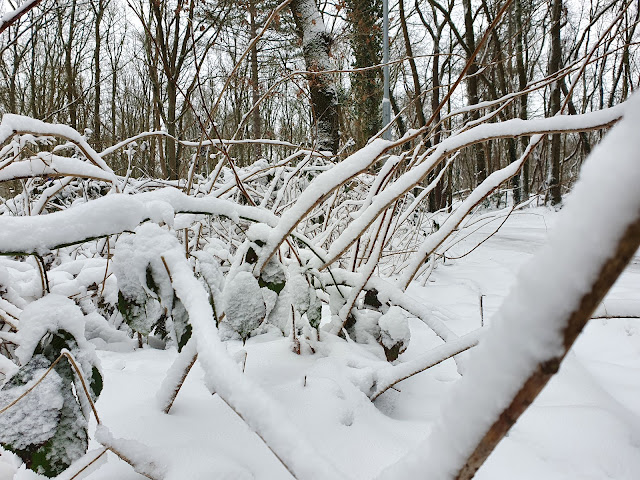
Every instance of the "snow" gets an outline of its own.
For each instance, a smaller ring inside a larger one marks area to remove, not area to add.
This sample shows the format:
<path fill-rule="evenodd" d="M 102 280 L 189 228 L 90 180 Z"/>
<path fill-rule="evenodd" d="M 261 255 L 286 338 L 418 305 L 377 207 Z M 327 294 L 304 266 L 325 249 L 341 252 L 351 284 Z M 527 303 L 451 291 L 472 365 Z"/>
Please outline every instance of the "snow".
<path fill-rule="evenodd" d="M 14 114 L 4 114 L 0 126 L 0 143 L 3 143 L 14 134 L 27 133 L 45 136 L 59 136 L 68 139 L 80 147 L 90 161 L 103 170 L 113 175 L 112 170 L 87 142 L 85 138 L 72 128 L 66 125 L 48 123 L 28 117 Z"/>
<path fill-rule="evenodd" d="M 157 403 L 161 411 L 165 411 L 171 407 L 177 393 L 182 385 L 186 375 L 196 359 L 197 353 L 196 344 L 195 340 L 189 340 L 182 350 L 167 372 L 166 376 L 156 396 Z"/>
<path fill-rule="evenodd" d="M 119 351 L 130 351 L 134 349 L 136 345 L 135 340 L 131 339 L 124 331 L 115 329 L 106 319 L 96 312 L 92 312 L 85 316 L 85 338 L 97 348 L 104 350 L 111 349 Z"/>
<path fill-rule="evenodd" d="M 640 170 L 637 163 L 640 140 L 636 131 L 640 116 L 640 95 L 635 95 L 628 103 L 624 118 L 595 149 L 581 170 L 580 179 L 570 194 L 547 244 L 519 273 L 517 282 L 492 320 L 491 330 L 471 353 L 468 370 L 461 380 L 457 382 L 444 406 L 439 419 L 427 439 L 397 463 L 388 467 L 379 478 L 413 478 L 419 474 L 435 479 L 452 478 L 462 466 L 484 434 L 539 364 L 563 354 L 563 334 L 568 316 L 588 292 L 600 269 L 610 256 L 628 225 L 636 219 L 640 210 Z M 594 219 L 599 219 L 597 235 L 593 230 Z"/>
<path fill-rule="evenodd" d="M 55 294 L 50 294 L 29 304 L 22 312 L 20 318 L 20 328 L 17 334 L 16 340 L 19 345 L 16 354 L 22 365 L 26 364 L 31 358 L 39 342 L 47 333 L 65 330 L 75 338 L 81 350 L 88 352 L 93 350 L 84 337 L 84 315 L 78 306 L 71 300 L 64 296 Z"/>
<path fill-rule="evenodd" d="M 432 349 L 428 352 L 414 359 L 382 369 L 375 374 L 375 387 L 371 394 L 372 401 L 374 400 L 394 385 L 401 381 L 436 365 L 449 358 L 478 344 L 481 334 L 485 333 L 479 329 L 463 336 Z M 402 324 L 400 333 L 408 344 L 408 333 Z M 390 342 L 386 347 L 390 348 L 397 342 Z M 384 328 L 381 324 L 381 329 Z"/>
<path fill-rule="evenodd" d="M 620 118 L 626 110 L 628 101 L 608 109 L 578 115 L 526 120 L 514 119 L 496 123 L 486 123 L 446 138 L 432 151 L 427 152 L 421 163 L 409 170 L 387 186 L 384 190 L 374 197 L 370 205 L 359 212 L 358 216 L 332 243 L 324 265 L 332 264 L 351 245 L 357 240 L 367 227 L 400 196 L 406 193 L 419 183 L 445 156 L 482 139 L 507 137 L 543 131 L 561 131 L 584 128 L 586 126 L 607 124 Z M 442 228 L 428 239 L 412 257 L 413 260 L 401 278 L 402 284 L 406 287 L 419 266 L 423 263 L 427 254 L 441 243 L 449 232 L 457 225 L 472 207 L 488 193 L 509 177 L 517 172 L 524 157 L 501 170 L 492 173 L 465 201 L 465 208 L 458 208 L 454 216 L 449 218 L 446 230 Z M 353 155 L 358 155 L 364 152 L 365 148 Z"/>
<path fill-rule="evenodd" d="M 244 218 L 270 225 L 276 225 L 278 221 L 276 216 L 265 210 L 249 206 L 238 205 L 230 201 L 211 197 L 190 197 L 173 188 L 166 188 L 136 195 L 112 194 L 59 212 L 32 217 L 13 217 L 4 215 L 0 217 L 0 253 L 19 252 L 29 253 L 34 252 L 45 253 L 49 250 L 62 246 L 82 242 L 94 238 L 133 230 L 141 223 L 148 219 L 169 224 L 173 223 L 174 213 L 180 212 L 201 213 L 225 216 L 235 221 Z"/>
<path fill-rule="evenodd" d="M 173 251 L 166 254 L 167 263 L 171 272 L 176 293 L 187 309 L 197 342 L 199 359 L 206 373 L 205 383 L 220 396 L 265 442 L 273 451 L 298 477 L 303 479 L 338 478 L 344 477 L 305 440 L 305 435 L 287 417 L 286 413 L 263 391 L 244 377 L 226 351 L 217 334 L 208 297 L 201 285 L 193 276 L 189 267 L 177 251 Z"/>
<path fill-rule="evenodd" d="M 380 139 L 376 139 L 365 147 L 351 155 L 331 169 L 320 174 L 301 194 L 294 205 L 290 208 L 280 217 L 276 227 L 271 231 L 263 253 L 257 263 L 256 270 L 261 271 L 264 266 L 287 236 L 312 208 L 319 201 L 349 179 L 371 166 L 377 158 L 391 143 Z"/>
<path fill-rule="evenodd" d="M 393 283 L 389 281 L 376 276 L 373 276 L 367 280 L 366 287 L 370 289 L 374 289 L 378 291 L 378 297 L 381 303 L 385 303 L 390 302 L 400 307 L 421 320 L 442 339 L 447 342 L 458 337 L 450 328 L 448 322 L 444 322 L 440 319 L 445 319 L 449 321 L 454 320 L 455 316 L 441 307 L 428 302 L 423 299 L 416 300 L 410 295 L 404 292 Z M 360 280 L 357 274 L 349 274 L 343 271 L 338 271 L 333 274 L 339 282 L 343 282 L 349 285 L 354 285 Z M 331 278 L 328 274 L 327 282 Z"/>
<path fill-rule="evenodd" d="M 19 368 L 15 364 L 3 355 L 0 355 L 0 373 L 7 377 L 11 376 Z"/>
<path fill-rule="evenodd" d="M 399 343 L 408 346 L 410 339 L 410 332 L 408 322 L 403 310 L 400 307 L 392 306 L 386 313 L 381 316 L 378 322 L 381 332 L 381 341 L 385 347 L 390 348 Z"/>
<path fill-rule="evenodd" d="M 548 231 L 554 232 L 559 214 L 540 208 L 514 212 L 501 230 L 470 255 L 437 267 L 424 288 L 415 282 L 405 293 L 374 276 L 367 285 L 378 289 L 380 301 L 402 299 L 426 320 L 438 322 L 449 334 L 446 345 L 422 319 L 410 318 L 411 343 L 396 365 L 390 366 L 370 346 L 348 343 L 322 332 L 322 342 L 313 344 L 316 354 L 298 356 L 291 353 L 289 339 L 269 333 L 249 338 L 244 347 L 247 353 L 245 373 L 229 374 L 260 388 L 312 445 L 312 449 L 350 478 L 370 480 L 420 442 L 438 419 L 441 407 L 451 401 L 449 395 L 460 377 L 451 358 L 394 386 L 370 403 L 371 388 L 401 373 L 399 369 L 426 365 L 429 356 L 449 356 L 443 350 L 454 347 L 457 337 L 466 342 L 480 326 L 478 292 L 484 293 L 485 323 L 489 325 L 513 282 L 518 268 L 545 244 Z M 479 480 L 497 480 L 515 478 L 561 480 L 615 478 L 619 480 L 635 480 L 640 477 L 640 438 L 637 372 L 640 368 L 640 330 L 637 319 L 593 319 L 552 381 L 478 473 Z M 203 365 L 196 361 L 168 416 L 156 408 L 156 394 L 178 354 L 174 349 L 163 351 L 146 348 L 131 352 L 98 351 L 106 385 L 96 405 L 102 421 L 115 436 L 145 444 L 146 460 L 157 460 L 167 467 L 164 477 L 204 479 L 210 471 L 222 478 L 287 479 L 291 476 L 247 425 L 221 399 L 205 388 Z M 638 255 L 603 303 L 632 309 L 640 280 L 640 259 Z M 109 452 L 107 463 L 87 476 L 88 480 L 143 480 L 131 467 Z M 453 253 L 463 254 L 493 230 L 489 225 L 453 247 Z M 233 358 L 242 349 L 241 341 L 229 341 L 225 346 Z M 67 271 L 74 273 L 81 271 L 79 262 L 68 266 Z M 95 438 L 93 419 L 89 437 Z M 101 447 L 94 439 L 90 448 Z M 7 471 L 18 467 L 7 463 Z"/>
<path fill-rule="evenodd" d="M 223 304 L 226 317 L 224 321 L 228 322 L 233 329 L 240 334 L 241 338 L 245 338 L 262 323 L 266 314 L 266 308 L 258 282 L 251 273 L 244 271 L 240 271 L 231 279 L 227 281 L 223 293 Z"/>
<path fill-rule="evenodd" d="M 55 371 L 51 371 L 32 391 L 0 415 L 0 442 L 7 443 L 17 450 L 24 449 L 31 445 L 43 444 L 53 436 L 58 425 L 63 403 L 61 389 L 63 382 L 61 378 Z M 10 389 L 0 390 L 0 408 L 4 408 L 14 401 L 26 391 L 34 386 L 47 371 L 47 361 L 42 357 L 38 357 L 25 373 L 25 384 Z"/>
<path fill-rule="evenodd" d="M 242 139 L 238 140 L 230 139 L 215 139 L 199 141 L 192 141 L 178 140 L 183 145 L 193 147 L 200 147 L 214 145 L 256 144 L 263 144 L 268 145 L 281 146 L 298 149 L 300 146 L 285 141 L 274 139 L 259 139 Z M 124 140 L 103 150 L 99 155 L 104 157 L 113 153 L 122 148 L 143 138 L 158 136 L 170 137 L 166 131 L 147 131 Z"/>
<path fill-rule="evenodd" d="M 8 165 L 0 170 L 0 181 L 33 177 L 39 176 L 43 177 L 63 175 L 61 176 L 69 176 L 91 178 L 107 181 L 114 181 L 114 177 L 112 173 L 107 172 L 101 168 L 74 158 L 63 157 L 45 152 L 27 160 L 14 162 Z"/>
<path fill-rule="evenodd" d="M 602 252 L 619 232 L 601 226 L 621 223 L 632 213 L 628 206 L 638 199 L 638 173 L 623 147 L 635 128 L 622 122 L 599 152 L 607 168 L 585 167 L 587 187 L 581 186 L 560 215 L 540 208 L 514 212 L 501 231 L 468 256 L 438 265 L 423 286 L 412 282 L 405 292 L 387 279 L 334 269 L 333 275 L 286 264 L 286 286 L 279 298 L 240 266 L 224 279 L 220 260 L 233 260 L 232 247 L 215 240 L 189 260 L 168 226 L 183 227 L 203 212 L 256 223 L 246 230 L 250 240 L 267 240 L 276 251 L 296 223 L 344 177 L 375 158 L 373 150 L 327 172 L 318 190 L 306 189 L 296 215 L 283 214 L 284 224 L 272 212 L 209 196 L 191 198 L 172 188 L 134 195 L 116 194 L 54 214 L 15 220 L 24 230 L 13 232 L 10 216 L 0 219 L 0 247 L 15 248 L 24 244 L 42 252 L 68 241 L 89 238 L 97 232 L 124 233 L 116 245 L 114 261 L 67 257 L 49 270 L 52 294 L 27 305 L 20 295 L 32 300 L 43 294 L 33 258 L 21 262 L 0 258 L 0 282 L 10 285 L 0 302 L 0 310 L 19 317 L 20 348 L 32 349 L 36 333 L 66 322 L 97 348 L 104 367 L 105 388 L 96 406 L 105 425 L 89 430 L 93 448 L 101 441 L 135 462 L 139 471 L 162 479 L 204 478 L 265 479 L 292 478 L 279 457 L 298 478 L 415 478 L 432 473 L 434 478 L 459 460 L 521 377 L 538 359 L 557 354 L 559 328 L 553 322 L 579 295 L 593 273 L 588 265 L 602 261 Z M 636 319 L 620 318 L 640 314 L 637 296 L 640 274 L 637 257 L 594 316 L 616 317 L 592 320 L 554 378 L 478 473 L 479 480 L 511 478 L 537 479 L 610 478 L 634 480 L 640 477 L 640 419 L 638 371 L 640 367 L 640 330 Z M 135 343 L 96 312 L 84 314 L 66 295 L 84 296 L 88 286 L 114 272 L 105 288 L 107 295 L 121 277 L 124 289 L 136 293 L 149 262 L 167 278 L 162 288 L 173 296 L 173 288 L 187 310 L 195 334 L 179 355 L 173 350 L 133 349 Z M 358 336 L 374 340 L 363 345 L 321 331 L 319 342 L 314 330 L 304 329 L 299 338 L 309 347 L 300 356 L 291 353 L 291 340 L 272 330 L 247 328 L 253 337 L 221 343 L 208 294 L 227 307 L 227 321 L 250 312 L 239 326 L 278 312 L 275 297 L 285 306 L 280 319 L 289 326 L 291 305 L 303 310 L 315 297 L 303 275 L 311 273 L 323 282 L 377 289 L 382 311 L 358 310 Z M 106 464 L 87 473 L 90 480 L 143 478 L 110 453 Z M 490 232 L 490 226 L 441 246 L 456 254 L 466 253 Z M 528 281 L 508 294 L 518 268 L 538 250 L 544 258 L 530 263 Z M 198 356 L 169 414 L 163 414 L 157 405 L 165 407 L 197 352 Z M 386 362 L 379 339 L 387 348 L 401 342 L 409 346 L 392 365 Z M 384 204 L 383 197 L 370 195 L 357 215 L 358 221 Z M 263 277 L 278 278 L 285 274 L 275 256 L 263 266 Z M 0 449 L 0 479 L 10 478 L 17 468 Z M 564 237 L 562 222 L 569 214 L 582 242 Z M 545 247 L 548 225 L 561 259 Z M 22 468 L 16 478 L 39 478 Z M 420 444 L 414 459 L 420 470 L 412 471 L 412 452 Z M 456 363 L 468 366 L 461 379 Z M 613 189 L 616 199 L 599 198 Z M 483 319 L 479 313 L 478 298 L 483 298 Z M 588 121 L 604 121 L 611 112 Z M 562 291 L 556 280 L 571 289 Z M 565 126 L 577 120 L 556 123 Z"/>
<path fill-rule="evenodd" d="M 125 234 L 120 237 L 116 244 L 113 262 L 113 267 L 118 283 L 118 289 L 129 299 L 135 300 L 139 304 L 143 304 L 148 296 L 156 297 L 157 294 L 161 300 L 171 299 L 173 291 L 170 284 L 170 280 L 161 258 L 165 251 L 180 248 L 180 244 L 175 236 L 170 234 L 167 230 L 153 223 L 147 223 L 139 226 L 135 229 L 134 234 Z M 153 280 L 158 288 L 158 292 L 150 291 L 147 285 L 148 269 L 151 269 Z"/>
<path fill-rule="evenodd" d="M 77 460 L 65 471 L 57 476 L 55 480 L 80 480 L 85 478 L 92 473 L 96 471 L 101 467 L 106 464 L 107 460 L 104 447 L 98 449 L 90 450 L 83 456 Z"/>
<path fill-rule="evenodd" d="M 0 221 L 0 252 L 45 252 L 58 246 L 77 242 L 100 236 L 104 236 L 135 228 L 148 214 L 143 204 L 131 197 L 123 195 L 111 195 L 55 213 L 33 217 L 15 217 L 1 216 Z"/>
<path fill-rule="evenodd" d="M 9 10 L 0 17 L 0 28 L 2 28 L 1 32 L 8 25 L 12 23 L 22 15 L 29 10 L 35 7 L 42 0 L 27 0 L 13 10 Z"/>
<path fill-rule="evenodd" d="M 145 445 L 133 440 L 116 438 L 105 425 L 98 425 L 96 429 L 95 436 L 96 441 L 122 455 L 132 462 L 136 471 L 151 478 L 160 479 L 165 478 L 164 472 L 166 471 L 167 467 L 162 460 L 158 458 L 154 458 L 154 456 Z"/>

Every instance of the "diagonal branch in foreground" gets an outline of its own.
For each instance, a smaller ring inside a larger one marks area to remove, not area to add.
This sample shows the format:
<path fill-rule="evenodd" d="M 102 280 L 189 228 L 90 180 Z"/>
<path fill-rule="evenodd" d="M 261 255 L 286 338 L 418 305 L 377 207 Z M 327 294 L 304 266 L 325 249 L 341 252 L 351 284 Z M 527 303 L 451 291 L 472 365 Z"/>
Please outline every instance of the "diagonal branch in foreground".
<path fill-rule="evenodd" d="M 580 180 L 571 194 L 548 243 L 521 271 L 516 284 L 493 319 L 492 326 L 469 357 L 469 369 L 453 388 L 428 438 L 412 452 L 383 472 L 379 478 L 390 479 L 411 478 L 452 479 L 471 479 L 503 437 L 558 370 L 561 362 L 598 305 L 640 245 L 640 190 L 636 187 L 640 181 L 640 139 L 637 134 L 637 126 L 640 121 L 640 96 L 636 95 L 630 100 L 622 120 L 593 152 L 583 167 Z M 594 218 L 599 221 L 599 231 L 593 231 Z"/>
<path fill-rule="evenodd" d="M 603 265 L 597 279 L 592 285 L 591 290 L 583 296 L 578 307 L 570 314 L 564 334 L 563 341 L 563 352 L 559 355 L 539 364 L 534 372 L 517 393 L 509 405 L 486 433 L 476 448 L 470 456 L 456 478 L 460 480 L 472 478 L 501 440 L 524 412 L 532 403 L 552 377 L 558 372 L 560 364 L 584 327 L 610 288 L 622 272 L 640 245 L 640 214 L 635 222 L 629 226 L 619 242 L 614 255 Z"/>

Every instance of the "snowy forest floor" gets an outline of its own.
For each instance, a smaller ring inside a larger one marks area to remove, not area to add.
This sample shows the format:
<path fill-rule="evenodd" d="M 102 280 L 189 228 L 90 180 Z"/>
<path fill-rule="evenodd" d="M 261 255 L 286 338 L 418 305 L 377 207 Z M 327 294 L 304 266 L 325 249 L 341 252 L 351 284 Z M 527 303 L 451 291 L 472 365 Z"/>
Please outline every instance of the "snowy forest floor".
<path fill-rule="evenodd" d="M 640 470 L 640 318 L 592 319 L 557 374 L 529 410 L 524 414 L 477 475 L 478 480 L 639 479 Z M 372 479 L 426 436 L 451 385 L 459 378 L 454 361 L 449 360 L 398 384 L 396 390 L 388 390 L 373 405 L 356 385 L 369 371 L 386 366 L 367 347 L 328 338 L 316 354 L 298 356 L 291 352 L 289 339 L 267 334 L 248 339 L 245 374 L 265 388 L 281 404 L 323 456 L 333 461 L 338 469 L 355 479 Z M 283 479 L 291 477 L 265 445 L 219 397 L 210 395 L 202 379 L 204 373 L 196 363 L 168 416 L 153 408 L 156 393 L 177 352 L 147 348 L 133 352 L 99 351 L 106 386 L 96 406 L 102 420 L 116 437 L 138 440 L 153 449 L 168 466 L 167 479 Z M 543 243 L 557 215 L 541 207 L 513 213 L 499 232 L 467 256 L 438 266 L 424 288 L 415 282 L 409 289 L 409 295 L 447 310 L 455 320 L 448 326 L 459 335 L 481 326 L 480 296 L 483 295 L 483 317 L 488 324 L 516 277 L 518 269 Z M 640 301 L 640 258 L 637 254 L 604 301 L 606 307 L 621 300 Z M 411 319 L 411 344 L 399 361 L 408 360 L 442 343 L 420 320 Z M 142 479 L 128 465 L 109 453 L 108 461 L 88 477 L 92 480 L 120 479 L 127 480 Z M 488 225 L 457 245 L 449 254 L 464 254 L 493 231 L 495 225 Z M 0 479 L 10 472 L 6 455 L 0 458 Z M 231 352 L 242 349 L 240 342 L 229 342 Z"/>

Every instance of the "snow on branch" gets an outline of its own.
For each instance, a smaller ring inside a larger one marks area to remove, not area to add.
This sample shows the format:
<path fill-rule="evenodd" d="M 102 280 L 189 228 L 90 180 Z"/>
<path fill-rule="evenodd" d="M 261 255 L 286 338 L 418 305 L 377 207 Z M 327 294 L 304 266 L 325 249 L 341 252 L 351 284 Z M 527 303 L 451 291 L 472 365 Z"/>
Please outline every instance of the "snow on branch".
<path fill-rule="evenodd" d="M 350 179 L 370 167 L 385 150 L 393 144 L 385 140 L 377 139 L 353 154 L 329 170 L 322 173 L 302 192 L 295 204 L 283 214 L 278 223 L 277 227 L 272 230 L 265 246 L 264 251 L 256 265 L 256 271 L 261 271 L 285 239 L 302 219 L 326 196 Z"/>
<path fill-rule="evenodd" d="M 63 138 L 75 144 L 90 162 L 107 172 L 113 175 L 113 171 L 105 162 L 101 157 L 88 143 L 84 137 L 71 127 L 66 125 L 48 123 L 28 117 L 14 114 L 4 114 L 0 126 L 0 144 L 2 144 L 14 135 L 30 134 L 40 136 L 53 136 Z M 116 181 L 114 175 L 112 181 Z"/>
<path fill-rule="evenodd" d="M 443 158 L 465 147 L 490 139 L 516 137 L 526 135 L 554 133 L 602 128 L 616 122 L 625 112 L 626 102 L 614 107 L 585 114 L 570 116 L 557 116 L 549 118 L 526 120 L 514 119 L 503 122 L 479 125 L 466 131 L 451 136 L 441 142 L 421 163 L 401 176 L 376 196 L 368 207 L 358 213 L 358 218 L 351 223 L 332 244 L 324 268 L 337 260 L 359 237 L 374 221 L 385 210 L 398 198 L 409 191 L 426 177 Z M 517 172 L 525 157 L 509 166 L 492 174 L 473 194 L 469 201 L 473 201 L 472 206 L 498 186 Z M 416 254 L 411 269 L 411 278 L 426 256 L 425 252 L 433 251 L 424 247 Z M 442 228 L 438 233 L 438 240 L 436 247 L 449 235 Z M 460 212 L 455 227 L 468 212 Z M 435 243 L 435 238 L 429 237 L 428 244 Z M 402 281 L 408 285 L 406 274 Z"/>
<path fill-rule="evenodd" d="M 14 23 L 21 17 L 39 4 L 43 0 L 28 0 L 14 10 L 5 13 L 0 19 L 0 34 Z"/>
<path fill-rule="evenodd" d="M 148 447 L 141 443 L 134 440 L 115 438 L 108 428 L 101 424 L 97 426 L 95 436 L 96 441 L 103 445 L 127 463 L 131 465 L 137 473 L 153 480 L 159 480 L 165 478 L 165 474 L 167 468 L 159 457 L 155 455 Z"/>
<path fill-rule="evenodd" d="M 189 147 L 217 146 L 218 147 L 236 145 L 256 145 L 254 144 L 277 146 L 306 151 L 300 147 L 302 146 L 286 141 L 262 138 L 254 139 L 242 139 L 238 140 L 232 139 L 211 139 L 199 141 L 192 141 L 184 140 L 171 136 L 165 131 L 150 131 L 143 132 L 102 150 L 99 154 L 100 157 L 105 157 L 128 145 L 144 138 L 155 137 L 162 137 L 171 138 L 180 144 Z M 306 152 L 310 153 L 314 155 L 321 156 L 319 152 L 308 150 Z"/>
<path fill-rule="evenodd" d="M 290 420 L 282 409 L 260 388 L 250 382 L 227 352 L 225 346 L 220 340 L 213 319 L 213 314 L 208 295 L 201 283 L 194 276 L 191 268 L 180 251 L 172 250 L 163 255 L 171 275 L 172 283 L 176 293 L 187 310 L 193 329 L 197 347 L 198 358 L 205 372 L 205 379 L 209 387 L 219 395 L 253 430 L 265 443 L 295 478 L 306 479 L 336 479 L 345 478 L 306 439 L 304 435 Z"/>
<path fill-rule="evenodd" d="M 156 396 L 157 404 L 164 413 L 169 413 L 177 395 L 185 380 L 187 375 L 197 359 L 197 350 L 195 340 L 190 339 L 169 369 Z"/>
<path fill-rule="evenodd" d="M 232 201 L 210 197 L 190 197 L 173 188 L 166 188 L 136 195 L 113 194 L 58 212 L 46 215 L 17 217 L 4 216 L 0 217 L 0 254 L 46 252 L 53 249 L 135 229 L 141 223 L 148 220 L 173 224 L 174 213 L 200 213 L 223 216 L 238 222 L 241 218 L 273 225 L 277 225 L 277 217 L 268 211 L 254 207 L 238 205 Z"/>
<path fill-rule="evenodd" d="M 67 176 L 96 179 L 108 182 L 112 182 L 114 178 L 113 174 L 108 172 L 101 168 L 75 158 L 63 157 L 47 152 L 42 152 L 36 156 L 23 161 L 13 162 L 0 170 L 0 181 L 19 179 L 24 179 L 34 177 L 46 177 Z"/>
<path fill-rule="evenodd" d="M 390 388 L 402 381 L 412 376 L 436 365 L 452 357 L 477 345 L 485 329 L 481 328 L 457 339 L 435 348 L 417 358 L 407 362 L 396 365 L 390 366 L 376 373 L 375 386 L 370 396 L 371 400 L 373 401 Z"/>
<path fill-rule="evenodd" d="M 490 329 L 470 355 L 468 372 L 454 386 L 429 437 L 414 450 L 380 475 L 381 479 L 423 478 L 440 479 L 470 479 L 499 442 L 559 368 L 560 363 L 597 306 L 638 248 L 640 241 L 640 140 L 636 127 L 640 122 L 640 96 L 636 94 L 625 104 L 625 117 L 596 148 L 583 167 L 580 179 L 568 200 L 548 243 L 520 272 L 517 282 L 493 319 Z M 594 219 L 598 219 L 598 232 L 593 231 Z"/>

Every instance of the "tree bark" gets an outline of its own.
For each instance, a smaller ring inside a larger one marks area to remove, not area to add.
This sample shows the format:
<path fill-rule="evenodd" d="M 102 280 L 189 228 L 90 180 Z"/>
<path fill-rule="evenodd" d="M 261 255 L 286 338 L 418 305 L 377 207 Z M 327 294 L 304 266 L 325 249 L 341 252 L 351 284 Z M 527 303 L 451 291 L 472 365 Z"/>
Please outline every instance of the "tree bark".
<path fill-rule="evenodd" d="M 252 102 L 254 106 L 258 103 L 260 96 L 259 82 L 258 55 L 257 45 L 253 45 L 250 56 L 251 70 Z M 262 134 L 262 125 L 261 120 L 260 109 L 257 105 L 252 112 L 252 134 L 253 138 L 261 138 Z M 250 30 L 251 38 L 255 38 L 257 34 L 256 13 L 255 0 L 250 0 L 249 4 L 250 26 Z M 254 144 L 254 151 L 255 161 L 261 156 L 261 144 Z"/>
<path fill-rule="evenodd" d="M 524 52 L 523 15 L 522 0 L 515 0 L 515 7 L 516 35 L 516 64 L 518 79 L 518 87 L 520 92 L 524 91 L 527 85 L 527 78 L 526 67 L 524 61 Z M 526 201 L 530 196 L 529 186 L 529 162 L 525 162 L 522 169 L 521 181 L 522 187 L 522 196 Z M 521 94 L 519 102 L 519 118 L 526 120 L 528 117 L 528 94 Z M 520 139 L 521 152 L 524 152 L 529 142 L 529 136 L 522 136 Z"/>
<path fill-rule="evenodd" d="M 424 113 L 421 93 L 421 89 L 419 77 L 412 49 L 406 21 L 404 6 L 404 0 L 399 0 L 399 10 L 401 27 L 407 56 L 411 71 L 414 90 L 413 98 L 412 100 L 414 104 L 418 121 L 419 127 L 424 127 L 426 124 L 426 119 Z"/>
<path fill-rule="evenodd" d="M 67 107 L 69 114 L 70 126 L 77 130 L 77 113 L 74 72 L 72 60 L 73 48 L 73 39 L 75 31 L 76 0 L 73 0 L 71 3 L 68 21 L 68 37 L 63 46 L 64 50 L 64 68 L 66 79 L 66 87 Z M 59 7 L 58 14 L 58 24 L 60 35 L 63 36 L 63 7 Z"/>
<path fill-rule="evenodd" d="M 90 4 L 94 7 L 95 21 L 94 25 L 95 31 L 94 62 L 94 99 L 93 132 L 94 144 L 99 152 L 102 148 L 101 123 L 101 113 L 100 109 L 101 99 L 101 70 L 100 65 L 101 61 L 100 57 L 101 43 L 100 26 L 106 6 L 104 0 L 99 0 L 96 6 L 96 2 Z"/>
<path fill-rule="evenodd" d="M 350 26 L 350 42 L 354 57 L 353 68 L 369 67 L 381 63 L 382 35 L 382 29 L 380 24 L 382 16 L 382 4 L 380 0 L 348 0 L 347 16 Z M 351 95 L 355 117 L 356 139 L 356 148 L 361 148 L 382 128 L 382 121 L 380 108 L 382 100 L 382 70 L 379 68 L 351 74 Z"/>
<path fill-rule="evenodd" d="M 510 404 L 488 430 L 456 477 L 456 480 L 470 480 L 510 429 L 533 402 L 548 382 L 558 371 L 562 361 L 597 307 L 601 302 L 608 291 L 627 265 L 640 245 L 640 216 L 629 224 L 619 241 L 610 259 L 603 264 L 596 279 L 592 283 L 589 291 L 582 298 L 578 307 L 569 314 L 567 324 L 563 336 L 563 351 L 558 356 L 538 365 L 535 371 L 528 378 L 520 389 L 514 396 Z"/>
<path fill-rule="evenodd" d="M 562 200 L 560 177 L 561 171 L 561 137 L 558 133 L 552 136 L 551 143 L 548 181 L 549 189 L 549 197 L 551 205 L 555 206 L 560 204 Z M 551 15 L 551 26 L 550 33 L 551 37 L 550 56 L 548 71 L 550 76 L 561 69 L 561 26 L 562 0 L 553 0 Z M 560 93 L 561 87 L 559 79 L 553 83 L 551 88 L 550 105 L 550 115 L 552 116 L 556 114 L 560 111 L 561 101 Z"/>
<path fill-rule="evenodd" d="M 325 71 L 331 68 L 329 57 L 331 45 L 333 40 L 331 34 L 327 32 L 322 17 L 315 0 L 293 0 L 290 5 L 296 27 L 297 33 L 302 43 L 303 54 L 308 71 L 319 72 Z M 308 76 L 313 116 L 316 126 L 316 132 L 317 149 L 337 153 L 339 145 L 339 126 L 337 88 L 331 74 L 314 74 Z"/>
<path fill-rule="evenodd" d="M 473 16 L 471 0 L 463 0 L 465 28 L 465 41 L 468 52 L 473 52 L 476 47 L 473 26 Z M 469 104 L 474 105 L 479 102 L 478 74 L 478 66 L 474 60 L 467 73 L 467 92 Z M 475 167 L 476 185 L 479 185 L 487 177 L 486 161 L 483 150 L 480 146 L 474 146 L 473 148 L 475 155 Z M 475 109 L 470 116 L 471 121 L 479 119 L 479 112 Z"/>

